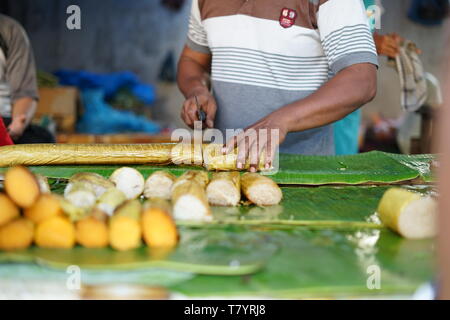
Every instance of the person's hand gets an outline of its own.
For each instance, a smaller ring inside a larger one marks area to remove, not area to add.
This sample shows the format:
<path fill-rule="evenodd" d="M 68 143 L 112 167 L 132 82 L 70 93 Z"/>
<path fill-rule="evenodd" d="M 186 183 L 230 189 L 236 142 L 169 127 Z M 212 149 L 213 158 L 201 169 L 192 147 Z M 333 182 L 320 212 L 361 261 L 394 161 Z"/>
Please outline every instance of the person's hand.
<path fill-rule="evenodd" d="M 396 33 L 385 35 L 379 35 L 378 33 L 374 33 L 374 38 L 378 54 L 386 56 L 390 58 L 395 58 L 399 54 L 399 50 L 400 46 L 404 40 L 404 39 Z M 417 48 L 416 50 L 417 54 L 421 54 L 423 52 Z"/>
<path fill-rule="evenodd" d="M 249 170 L 251 172 L 257 172 L 262 152 L 265 151 L 264 168 L 269 170 L 274 160 L 276 148 L 284 141 L 288 132 L 287 128 L 286 113 L 281 109 L 275 112 L 270 114 L 256 123 L 248 127 L 242 132 L 229 140 L 222 150 L 223 154 L 227 154 L 237 147 L 238 148 L 238 152 L 236 164 L 237 169 L 243 169 L 248 160 L 250 165 Z"/>
<path fill-rule="evenodd" d="M 19 139 L 22 135 L 24 131 L 26 128 L 26 116 L 24 115 L 19 115 L 21 116 L 13 117 L 12 121 L 8 127 L 8 132 L 12 139 L 15 140 Z"/>
<path fill-rule="evenodd" d="M 403 40 L 401 37 L 394 33 L 395 34 L 384 35 L 380 35 L 377 33 L 375 33 L 374 36 L 375 43 L 377 51 L 378 54 L 386 56 L 390 58 L 395 58 L 399 53 L 399 48 L 400 44 Z"/>
<path fill-rule="evenodd" d="M 199 89 L 191 93 L 184 103 L 181 112 L 181 118 L 189 127 L 194 128 L 194 121 L 199 121 L 198 114 L 198 109 L 195 98 L 196 96 L 197 98 L 200 109 L 204 111 L 206 115 L 206 119 L 205 123 L 208 128 L 214 128 L 214 121 L 217 109 L 217 105 L 215 100 L 211 93 L 206 89 Z"/>

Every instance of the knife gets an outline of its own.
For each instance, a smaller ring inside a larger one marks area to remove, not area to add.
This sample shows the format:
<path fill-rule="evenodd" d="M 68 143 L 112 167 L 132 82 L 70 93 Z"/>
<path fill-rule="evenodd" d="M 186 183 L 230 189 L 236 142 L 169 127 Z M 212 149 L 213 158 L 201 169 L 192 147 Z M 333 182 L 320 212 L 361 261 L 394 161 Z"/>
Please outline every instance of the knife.
<path fill-rule="evenodd" d="M 206 121 L 206 113 L 202 110 L 198 101 L 197 96 L 194 96 L 197 108 L 197 115 L 198 119 L 202 122 Z"/>

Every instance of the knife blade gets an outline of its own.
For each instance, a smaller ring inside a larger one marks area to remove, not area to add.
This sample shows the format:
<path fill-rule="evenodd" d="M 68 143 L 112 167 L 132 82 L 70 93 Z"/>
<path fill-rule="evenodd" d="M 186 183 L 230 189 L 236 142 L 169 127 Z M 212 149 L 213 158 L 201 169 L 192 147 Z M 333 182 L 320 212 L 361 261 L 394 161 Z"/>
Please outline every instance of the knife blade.
<path fill-rule="evenodd" d="M 197 96 L 194 96 L 197 108 L 197 115 L 198 119 L 202 122 L 206 121 L 206 113 L 202 110 L 198 101 L 198 100 Z"/>

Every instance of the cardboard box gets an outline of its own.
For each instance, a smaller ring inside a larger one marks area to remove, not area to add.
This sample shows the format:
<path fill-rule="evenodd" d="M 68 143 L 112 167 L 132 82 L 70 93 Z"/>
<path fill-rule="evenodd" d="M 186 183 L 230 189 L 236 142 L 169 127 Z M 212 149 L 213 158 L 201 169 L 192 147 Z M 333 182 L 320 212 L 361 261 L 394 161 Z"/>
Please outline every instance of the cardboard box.
<path fill-rule="evenodd" d="M 41 118 L 46 115 L 52 118 L 56 123 L 58 132 L 63 132 L 70 133 L 75 132 L 75 128 L 77 119 L 78 111 L 80 108 L 80 98 L 78 89 L 75 87 L 41 87 L 39 90 L 40 98 L 35 117 L 37 119 Z"/>

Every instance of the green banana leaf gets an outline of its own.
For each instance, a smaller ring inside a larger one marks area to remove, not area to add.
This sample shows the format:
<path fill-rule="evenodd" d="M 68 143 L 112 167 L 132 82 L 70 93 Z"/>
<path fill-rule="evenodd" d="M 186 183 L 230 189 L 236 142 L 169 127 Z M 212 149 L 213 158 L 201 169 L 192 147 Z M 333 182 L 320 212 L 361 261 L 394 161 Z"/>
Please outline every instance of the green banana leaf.
<path fill-rule="evenodd" d="M 34 247 L 22 251 L 0 252 L 0 263 L 33 263 L 58 269 L 64 269 L 72 265 L 78 265 L 81 269 L 100 270 L 119 270 L 126 271 L 153 268 L 202 274 L 225 275 L 241 275 L 254 273 L 263 267 L 268 260 L 277 250 L 277 246 L 261 233 L 231 228 L 219 230 L 215 229 L 191 229 L 181 228 L 181 242 L 173 252 L 162 249 L 151 249 L 146 246 L 133 250 L 119 252 L 110 248 L 96 249 L 90 249 L 78 247 L 71 249 L 49 249 Z"/>
<path fill-rule="evenodd" d="M 341 184 L 393 183 L 411 180 L 422 177 L 428 182 L 433 180 L 428 163 L 434 158 L 430 155 L 408 156 L 394 155 L 382 152 L 374 151 L 357 155 L 341 156 L 308 156 L 281 154 L 280 159 L 279 170 L 271 176 L 278 184 L 303 184 L 308 185 Z M 33 171 L 52 178 L 69 178 L 77 172 L 95 172 L 107 177 L 120 166 L 111 166 L 39 166 L 29 167 Z M 157 170 L 166 169 L 178 176 L 189 169 L 202 169 L 198 167 L 182 166 L 150 166 L 140 165 L 133 167 L 137 169 L 146 177 Z M 0 173 L 6 170 L 6 168 L 0 168 Z"/>
<path fill-rule="evenodd" d="M 415 155 L 411 155 L 397 154 L 385 153 L 390 157 L 400 163 L 410 168 L 419 172 L 420 176 L 424 182 L 431 182 L 435 180 L 434 174 L 431 169 L 431 162 L 437 159 L 436 155 L 429 154 Z"/>
<path fill-rule="evenodd" d="M 234 207 L 212 207 L 214 220 L 210 224 L 253 225 L 271 225 L 280 227 L 296 227 L 300 226 L 315 227 L 352 228 L 382 228 L 375 211 L 381 198 L 389 186 L 345 186 L 339 187 L 321 186 L 319 187 L 282 187 L 283 199 L 279 205 L 263 207 L 253 205 Z M 51 186 L 53 192 L 63 193 L 66 182 L 55 180 Z M 402 186 L 406 188 L 411 188 L 418 192 L 429 193 L 432 187 L 424 185 Z M 204 222 L 199 223 L 178 221 L 178 225 L 187 226 L 205 226 Z"/>
<path fill-rule="evenodd" d="M 336 187 L 323 186 L 319 187 L 282 187 L 283 199 L 279 205 L 266 207 L 251 206 L 229 207 L 212 207 L 215 223 L 228 223 L 250 225 L 257 225 L 266 224 L 292 226 L 304 226 L 354 228 L 378 228 L 382 227 L 376 212 L 380 199 L 389 186 L 354 186 Z M 417 192 L 428 194 L 434 190 L 431 186 L 423 185 L 402 186 L 402 188 L 411 189 Z"/>
<path fill-rule="evenodd" d="M 391 183 L 411 180 L 419 177 L 420 173 L 415 169 L 405 165 L 383 152 L 373 151 L 373 152 L 344 156 L 314 156 L 284 155 L 280 156 L 280 171 L 272 177 L 279 183 L 284 184 L 305 184 L 310 185 L 333 184 L 352 184 L 375 183 Z"/>
<path fill-rule="evenodd" d="M 81 269 L 81 277 L 83 285 L 102 285 L 114 283 L 115 284 L 130 284 L 163 287 L 173 286 L 184 281 L 192 279 L 195 275 L 194 273 L 155 268 L 147 268 L 135 270 L 101 270 Z M 50 268 L 42 265 L 27 263 L 9 263 L 7 264 L 0 264 L 0 282 L 5 281 L 18 280 L 22 282 L 48 282 L 60 284 L 64 289 L 66 286 L 68 275 L 66 270 Z"/>
<path fill-rule="evenodd" d="M 434 240 L 405 240 L 387 230 L 355 230 L 351 231 L 294 229 L 287 231 L 274 230 L 265 232 L 277 242 L 281 249 L 270 261 L 262 271 L 247 277 L 224 277 L 198 276 L 170 287 L 173 291 L 181 293 L 189 297 L 223 297 L 232 296 L 286 298 L 344 298 L 361 297 L 410 295 L 423 283 L 434 279 Z M 380 273 L 380 288 L 370 289 L 366 284 L 376 284 L 369 278 L 378 269 Z"/>
<path fill-rule="evenodd" d="M 379 228 L 380 226 L 375 214 L 378 204 L 387 187 L 368 187 L 364 186 L 330 187 L 325 186 L 321 187 L 282 187 L 283 199 L 279 205 L 266 207 L 251 206 L 229 207 L 213 207 L 213 215 L 217 223 L 254 224 L 276 224 L 290 226 L 310 226 L 358 228 L 365 227 Z"/>
<path fill-rule="evenodd" d="M 411 295 L 420 285 L 434 279 L 434 240 L 405 240 L 387 230 L 366 229 L 354 230 L 331 230 L 327 229 L 313 230 L 306 228 L 287 230 L 272 230 L 268 228 L 240 227 L 231 229 L 217 226 L 215 232 L 222 232 L 225 238 L 232 231 L 243 237 L 247 232 L 260 233 L 272 245 L 280 247 L 260 271 L 251 275 L 239 276 L 205 275 L 155 268 L 147 268 L 135 270 L 94 270 L 82 268 L 82 283 L 88 284 L 128 283 L 167 287 L 173 292 L 180 293 L 188 297 L 243 297 L 296 298 L 361 298 Z M 65 270 L 54 269 L 39 265 L 14 263 L 0 265 L 0 279 L 7 279 L 51 281 L 55 280 L 66 281 L 67 277 Z M 367 284 L 374 266 L 380 270 L 380 288 L 369 289 Z M 239 250 L 235 246 L 229 250 Z"/>

